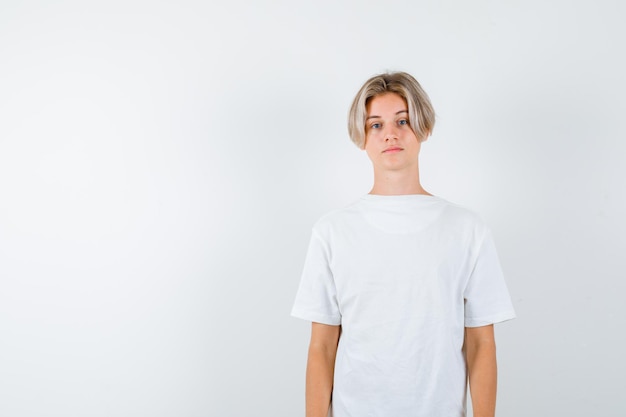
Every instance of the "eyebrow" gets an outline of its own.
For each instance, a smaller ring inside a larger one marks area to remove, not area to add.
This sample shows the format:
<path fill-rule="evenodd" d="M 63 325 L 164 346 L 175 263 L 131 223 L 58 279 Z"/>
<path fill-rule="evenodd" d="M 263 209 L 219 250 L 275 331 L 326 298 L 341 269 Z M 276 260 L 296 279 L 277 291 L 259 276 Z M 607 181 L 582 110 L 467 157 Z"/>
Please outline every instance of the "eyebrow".
<path fill-rule="evenodd" d="M 374 118 L 381 118 L 381 116 L 373 115 L 371 116 L 366 117 L 366 121 L 367 120 Z M 408 110 L 401 110 L 395 113 L 397 115 L 401 113 L 408 113 Z"/>

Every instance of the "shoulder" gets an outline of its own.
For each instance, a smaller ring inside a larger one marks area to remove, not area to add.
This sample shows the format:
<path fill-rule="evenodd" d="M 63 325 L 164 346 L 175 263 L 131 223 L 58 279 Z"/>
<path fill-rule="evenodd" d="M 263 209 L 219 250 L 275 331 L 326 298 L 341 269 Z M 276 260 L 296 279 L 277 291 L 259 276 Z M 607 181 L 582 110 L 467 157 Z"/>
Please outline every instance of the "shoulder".
<path fill-rule="evenodd" d="M 477 211 L 466 206 L 443 199 L 440 200 L 445 203 L 447 214 L 453 217 L 469 222 L 480 223 L 484 223 L 483 219 Z"/>
<path fill-rule="evenodd" d="M 484 236 L 489 230 L 488 226 L 482 216 L 478 212 L 473 209 L 463 205 L 442 199 L 445 205 L 445 209 L 443 213 L 445 222 L 453 225 L 460 230 L 464 230 L 470 232 L 478 237 Z"/>
<path fill-rule="evenodd" d="M 360 201 L 356 201 L 347 206 L 330 211 L 320 217 L 313 225 L 313 233 L 319 237 L 326 238 L 331 234 L 354 222 L 361 212 Z"/>

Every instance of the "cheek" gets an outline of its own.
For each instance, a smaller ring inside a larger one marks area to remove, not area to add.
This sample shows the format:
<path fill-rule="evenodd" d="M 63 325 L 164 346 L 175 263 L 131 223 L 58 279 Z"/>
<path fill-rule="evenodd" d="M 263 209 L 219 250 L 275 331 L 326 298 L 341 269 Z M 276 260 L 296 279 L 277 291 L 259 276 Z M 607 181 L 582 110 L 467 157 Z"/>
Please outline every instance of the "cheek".
<path fill-rule="evenodd" d="M 371 148 L 378 145 L 376 145 L 379 141 L 379 140 L 375 134 L 370 133 L 366 133 L 364 140 L 363 149 L 368 150 L 366 149 Z"/>
<path fill-rule="evenodd" d="M 373 130 L 375 131 L 371 131 L 365 134 L 365 137 L 366 143 L 369 142 L 374 142 L 380 140 L 381 134 L 379 130 Z"/>
<path fill-rule="evenodd" d="M 363 149 L 367 155 L 370 160 L 373 160 L 374 155 L 378 154 L 377 153 L 373 148 L 372 150 L 372 146 L 366 142 L 366 145 L 364 145 Z"/>

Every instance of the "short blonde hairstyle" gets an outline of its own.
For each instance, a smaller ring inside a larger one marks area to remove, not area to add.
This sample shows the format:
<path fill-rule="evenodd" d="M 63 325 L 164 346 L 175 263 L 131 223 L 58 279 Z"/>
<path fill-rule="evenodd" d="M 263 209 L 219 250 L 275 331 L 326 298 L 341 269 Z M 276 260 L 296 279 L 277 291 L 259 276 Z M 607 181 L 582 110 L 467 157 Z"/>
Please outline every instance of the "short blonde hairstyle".
<path fill-rule="evenodd" d="M 395 93 L 402 97 L 407 103 L 410 127 L 420 141 L 425 140 L 432 132 L 435 122 L 435 113 L 428 96 L 414 77 L 404 72 L 391 72 L 376 75 L 367 80 L 361 88 L 354 99 L 349 112 L 348 123 L 348 129 L 351 140 L 362 150 L 365 146 L 365 128 L 367 113 L 367 106 L 373 97 L 387 93 Z"/>

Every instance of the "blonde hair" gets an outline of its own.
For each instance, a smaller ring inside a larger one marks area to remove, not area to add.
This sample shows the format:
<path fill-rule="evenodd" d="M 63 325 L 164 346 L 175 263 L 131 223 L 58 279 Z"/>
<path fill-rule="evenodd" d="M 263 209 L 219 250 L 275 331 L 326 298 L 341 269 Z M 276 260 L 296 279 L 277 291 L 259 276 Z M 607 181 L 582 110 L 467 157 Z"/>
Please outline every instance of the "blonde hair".
<path fill-rule="evenodd" d="M 376 75 L 367 80 L 361 88 L 354 99 L 349 112 L 348 121 L 348 130 L 350 138 L 359 148 L 363 149 L 365 145 L 365 125 L 367 114 L 367 105 L 373 97 L 387 93 L 396 93 L 405 100 L 408 106 L 409 122 L 411 128 L 420 141 L 425 140 L 432 132 L 435 122 L 435 113 L 428 96 L 414 77 L 404 72 L 391 72 Z"/>

